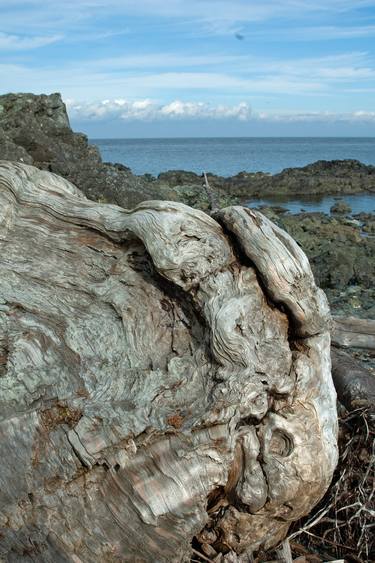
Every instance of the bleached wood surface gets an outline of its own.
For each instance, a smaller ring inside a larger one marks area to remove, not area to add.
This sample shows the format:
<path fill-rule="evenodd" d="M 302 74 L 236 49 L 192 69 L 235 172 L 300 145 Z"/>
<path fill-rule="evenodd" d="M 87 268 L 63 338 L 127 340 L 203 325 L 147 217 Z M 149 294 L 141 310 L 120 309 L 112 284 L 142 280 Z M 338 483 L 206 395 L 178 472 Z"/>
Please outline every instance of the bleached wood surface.
<path fill-rule="evenodd" d="M 335 346 L 345 348 L 355 347 L 370 350 L 375 350 L 375 320 L 369 319 L 363 319 L 352 317 L 337 317 L 339 316 L 333 318 L 332 342 Z"/>
<path fill-rule="evenodd" d="M 0 161 L 0 509 L 0 560 L 45 562 L 189 561 L 193 536 L 205 552 L 226 554 L 223 559 L 279 543 L 291 522 L 309 511 L 327 489 L 337 460 L 335 395 L 330 372 L 329 314 L 325 297 L 316 287 L 306 258 L 293 240 L 258 213 L 237 206 L 220 211 L 215 219 L 181 204 L 160 201 L 146 202 L 131 211 L 91 202 L 65 180 L 32 167 Z"/>
<path fill-rule="evenodd" d="M 368 408 L 375 411 L 375 376 L 361 364 L 343 350 L 339 350 L 332 347 L 331 351 L 332 367 L 332 375 L 339 400 L 349 412 L 360 408 Z"/>

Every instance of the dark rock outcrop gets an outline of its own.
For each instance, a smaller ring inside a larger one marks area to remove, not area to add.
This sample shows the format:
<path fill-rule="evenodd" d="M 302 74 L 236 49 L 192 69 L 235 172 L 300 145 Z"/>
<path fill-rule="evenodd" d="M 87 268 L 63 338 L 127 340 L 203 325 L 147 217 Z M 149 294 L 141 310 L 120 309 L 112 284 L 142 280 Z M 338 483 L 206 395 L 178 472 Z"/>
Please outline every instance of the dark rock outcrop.
<path fill-rule="evenodd" d="M 146 199 L 162 199 L 161 195 L 154 184 L 132 174 L 128 168 L 120 164 L 103 163 L 98 148 L 89 144 L 86 135 L 71 130 L 65 105 L 58 93 L 49 95 L 11 94 L 0 96 L 0 158 L 32 164 L 39 168 L 59 174 L 73 183 L 91 199 L 119 204 L 125 207 L 130 207 Z"/>
<path fill-rule="evenodd" d="M 342 215 L 346 215 L 351 213 L 352 211 L 351 207 L 344 201 L 339 200 L 341 201 L 337 201 L 330 209 L 330 212 L 334 214 Z"/>
<path fill-rule="evenodd" d="M 375 192 L 375 166 L 366 165 L 356 160 L 334 160 L 330 161 L 319 161 L 300 168 L 292 168 L 286 169 L 278 174 L 272 176 L 260 175 L 251 181 L 262 195 L 275 193 L 282 194 L 297 194 L 301 195 L 308 194 L 314 194 L 359 193 L 365 191 L 370 191 Z"/>
<path fill-rule="evenodd" d="M 336 160 L 332 161 L 319 161 L 300 168 L 289 168 L 275 175 L 259 172 L 241 172 L 234 176 L 226 178 L 210 174 L 208 176 L 210 184 L 222 197 L 236 198 L 242 201 L 254 198 L 278 195 L 283 196 L 293 195 L 348 194 L 359 193 L 367 191 L 375 193 L 375 166 L 366 165 L 356 160 Z M 191 172 L 181 171 L 169 171 L 158 175 L 158 183 L 165 188 L 169 188 L 171 197 L 180 193 L 189 192 L 191 202 L 194 195 L 198 204 L 200 200 L 202 181 L 201 177 Z"/>

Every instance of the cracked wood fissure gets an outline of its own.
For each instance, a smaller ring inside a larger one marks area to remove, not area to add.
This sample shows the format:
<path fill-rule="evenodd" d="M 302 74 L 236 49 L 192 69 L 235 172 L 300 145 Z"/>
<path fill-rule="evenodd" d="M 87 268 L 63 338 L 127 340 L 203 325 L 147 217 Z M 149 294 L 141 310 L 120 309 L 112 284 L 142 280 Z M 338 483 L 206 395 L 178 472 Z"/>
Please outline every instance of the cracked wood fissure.
<path fill-rule="evenodd" d="M 215 218 L 181 204 L 162 201 L 146 201 L 132 210 L 91 202 L 63 178 L 26 165 L 0 161 L 0 471 L 0 560 L 48 562 L 189 561 L 192 540 L 215 553 L 239 554 L 276 545 L 285 535 L 290 523 L 308 512 L 327 490 L 337 460 L 335 395 L 330 372 L 329 310 L 324 294 L 315 286 L 308 261 L 294 241 L 259 213 L 235 206 L 216 212 Z"/>

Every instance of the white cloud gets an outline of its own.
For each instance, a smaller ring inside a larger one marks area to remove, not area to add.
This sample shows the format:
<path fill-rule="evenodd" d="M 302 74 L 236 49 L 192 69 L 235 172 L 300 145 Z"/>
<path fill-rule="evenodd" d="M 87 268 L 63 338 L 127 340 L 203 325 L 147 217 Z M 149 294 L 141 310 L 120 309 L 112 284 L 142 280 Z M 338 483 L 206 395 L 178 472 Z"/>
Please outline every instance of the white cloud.
<path fill-rule="evenodd" d="M 242 102 L 235 105 L 211 104 L 203 102 L 174 100 L 166 104 L 161 104 L 149 99 L 131 101 L 120 98 L 118 99 L 108 99 L 93 103 L 77 103 L 72 100 L 66 100 L 69 116 L 76 120 L 108 121 L 113 119 L 141 121 L 172 120 L 190 120 L 205 119 L 216 120 L 231 119 L 248 122 L 253 121 L 275 123 L 312 123 L 316 122 L 333 123 L 365 123 L 370 124 L 375 123 L 375 111 L 368 111 L 360 110 L 349 112 L 339 112 L 327 111 L 305 112 L 294 111 L 282 112 L 252 111 L 249 102 Z"/>
<path fill-rule="evenodd" d="M 371 36 L 375 36 L 375 25 L 340 26 L 330 26 L 325 26 L 307 27 L 287 30 L 283 32 L 277 31 L 278 36 L 290 37 L 290 33 L 294 33 L 292 38 L 305 41 L 318 40 L 347 39 Z"/>
<path fill-rule="evenodd" d="M 310 123 L 313 122 L 336 123 L 340 122 L 349 123 L 359 122 L 366 123 L 375 123 L 375 112 L 358 110 L 358 111 L 339 113 L 341 112 L 330 112 L 326 111 L 314 112 L 284 112 L 280 113 L 260 112 L 253 115 L 254 119 L 262 121 L 273 122 L 283 122 L 287 123 L 300 122 Z"/>
<path fill-rule="evenodd" d="M 84 66 L 99 69 L 127 70 L 138 69 L 151 69 L 174 68 L 178 69 L 192 67 L 199 67 L 232 65 L 242 59 L 246 62 L 247 57 L 217 53 L 197 54 L 169 52 L 149 52 L 142 54 L 129 52 L 126 55 L 101 59 L 96 59 L 86 62 Z"/>
<path fill-rule="evenodd" d="M 72 100 L 66 100 L 69 115 L 73 118 L 78 119 L 88 119 L 99 120 L 103 119 L 142 120 L 177 119 L 225 119 L 229 118 L 236 119 L 243 121 L 250 119 L 251 115 L 251 109 L 249 104 L 245 102 L 230 106 L 226 105 L 214 105 L 202 102 L 188 102 L 175 100 L 167 104 L 159 104 L 149 99 L 130 101 L 123 99 L 118 99 L 110 100 L 106 99 L 96 103 L 77 103 Z"/>
<path fill-rule="evenodd" d="M 281 59 L 250 55 L 231 55 L 219 53 L 194 54 L 184 53 L 152 52 L 141 54 L 129 53 L 123 56 L 92 60 L 80 63 L 81 68 L 94 69 L 102 72 L 143 70 L 142 76 L 147 77 L 143 71 L 163 71 L 165 75 L 180 74 L 187 69 L 190 75 L 193 70 L 195 75 L 202 73 L 202 69 L 209 68 L 211 76 L 218 68 L 222 75 L 224 69 L 230 71 L 231 76 L 239 76 L 243 80 L 250 75 L 272 78 L 282 75 L 292 77 L 333 79 L 340 78 L 371 78 L 375 76 L 375 62 L 367 53 L 359 51 L 344 53 L 337 55 L 323 55 L 319 57 L 306 57 L 285 58 Z"/>
<path fill-rule="evenodd" d="M 185 19 L 203 22 L 205 24 L 210 21 L 217 25 L 233 22 L 254 22 L 279 17 L 283 15 L 309 12 L 315 10 L 314 3 L 309 1 L 281 0 L 221 0 L 169 0 L 114 0 L 65 0 L 62 4 L 52 0 L 46 0 L 42 3 L 38 0 L 2 0 L 1 4 L 4 10 L 4 21 L 9 25 L 13 20 L 21 7 L 29 25 L 42 26 L 47 24 L 58 25 L 66 22 L 74 17 L 77 21 L 89 20 L 104 14 L 120 15 L 153 16 L 169 19 Z M 318 10 L 323 8 L 318 6 Z"/>
<path fill-rule="evenodd" d="M 158 114 L 161 116 L 176 118 L 180 117 L 187 118 L 212 118 L 216 119 L 227 118 L 234 118 L 244 121 L 249 119 L 251 115 L 251 109 L 248 103 L 242 102 L 237 105 L 232 106 L 220 105 L 214 106 L 201 102 L 184 102 L 176 100 L 166 105 L 162 106 L 158 109 Z"/>
<path fill-rule="evenodd" d="M 42 47 L 56 42 L 63 38 L 61 35 L 43 36 L 24 36 L 12 34 L 7 34 L 0 31 L 0 50 L 19 51 L 33 49 Z"/>
<path fill-rule="evenodd" d="M 126 56 L 102 59 L 78 60 L 63 64 L 56 70 L 55 64 L 36 68 L 18 63 L 0 63 L 1 87 L 3 91 L 21 91 L 48 92 L 61 91 L 64 97 L 79 100 L 118 99 L 122 99 L 125 92 L 127 100 L 156 99 L 164 102 L 169 99 L 191 99 L 218 104 L 222 102 L 233 104 L 241 100 L 262 96 L 268 101 L 287 96 L 303 96 L 313 102 L 319 98 L 326 97 L 327 109 L 337 109 L 337 103 L 351 111 L 358 105 L 351 97 L 355 94 L 372 92 L 375 85 L 375 62 L 372 55 L 365 52 L 353 52 L 317 57 L 298 57 L 280 60 L 272 57 L 257 57 L 250 55 L 204 54 L 173 53 L 152 53 L 139 55 L 130 53 Z M 323 104 L 319 103 L 308 109 L 315 109 Z M 366 109 L 373 109 L 371 104 Z M 340 96 L 336 96 L 339 88 Z"/>

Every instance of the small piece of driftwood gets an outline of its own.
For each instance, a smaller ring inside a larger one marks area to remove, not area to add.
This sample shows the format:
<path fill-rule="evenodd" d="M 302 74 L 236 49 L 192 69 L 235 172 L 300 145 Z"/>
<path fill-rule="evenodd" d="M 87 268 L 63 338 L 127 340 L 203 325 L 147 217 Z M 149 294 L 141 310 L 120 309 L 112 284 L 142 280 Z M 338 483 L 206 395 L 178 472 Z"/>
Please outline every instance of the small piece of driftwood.
<path fill-rule="evenodd" d="M 333 317 L 332 342 L 334 346 L 346 348 L 355 347 L 370 350 L 375 350 L 375 320 L 355 318 L 356 317 Z"/>
<path fill-rule="evenodd" d="M 331 349 L 332 367 L 332 375 L 339 401 L 345 406 L 347 410 L 351 411 L 361 407 L 366 407 L 375 408 L 375 377 L 357 361 L 344 351 L 333 348 Z"/>

